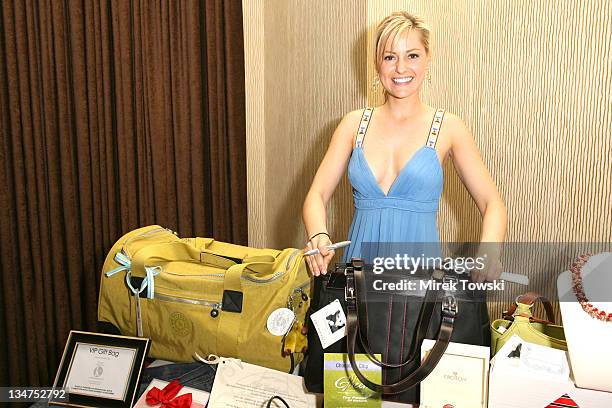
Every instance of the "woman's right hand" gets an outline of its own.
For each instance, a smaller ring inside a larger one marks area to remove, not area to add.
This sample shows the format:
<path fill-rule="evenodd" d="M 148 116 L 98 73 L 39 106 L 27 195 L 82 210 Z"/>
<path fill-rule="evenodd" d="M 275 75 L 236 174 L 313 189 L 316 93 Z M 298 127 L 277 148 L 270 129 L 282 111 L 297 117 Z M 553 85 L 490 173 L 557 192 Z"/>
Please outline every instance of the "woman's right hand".
<path fill-rule="evenodd" d="M 314 237 L 308 242 L 304 251 L 307 251 L 318 248 L 321 253 L 312 255 L 305 256 L 306 262 L 313 276 L 325 275 L 327 272 L 327 268 L 334 255 L 334 250 L 329 250 L 327 247 L 332 244 L 330 239 L 326 234 L 321 234 Z"/>
<path fill-rule="evenodd" d="M 326 250 L 326 246 L 333 244 L 327 234 L 327 224 L 326 207 L 347 168 L 353 149 L 353 142 L 355 138 L 355 131 L 360 123 L 363 110 L 356 110 L 345 115 L 333 134 L 327 151 L 315 175 L 311 186 L 305 198 L 302 212 L 305 230 L 308 234 L 309 241 L 306 246 L 305 250 L 318 248 L 322 253 L 305 257 L 308 266 L 313 276 L 318 276 L 327 272 L 327 268 L 335 252 Z"/>

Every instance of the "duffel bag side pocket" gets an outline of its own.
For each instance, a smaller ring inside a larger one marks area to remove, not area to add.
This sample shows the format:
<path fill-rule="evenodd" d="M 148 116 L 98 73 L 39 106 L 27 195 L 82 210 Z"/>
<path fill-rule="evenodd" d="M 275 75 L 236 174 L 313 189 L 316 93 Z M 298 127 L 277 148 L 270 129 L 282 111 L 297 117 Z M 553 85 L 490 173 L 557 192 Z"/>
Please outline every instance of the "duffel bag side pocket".
<path fill-rule="evenodd" d="M 220 299 L 208 299 L 192 297 L 180 296 L 169 289 L 157 286 L 153 299 L 141 298 L 141 305 L 144 336 L 152 339 L 150 356 L 156 358 L 177 362 L 189 362 L 194 361 L 195 355 L 206 356 L 210 354 L 216 354 L 216 336 L 221 304 Z"/>

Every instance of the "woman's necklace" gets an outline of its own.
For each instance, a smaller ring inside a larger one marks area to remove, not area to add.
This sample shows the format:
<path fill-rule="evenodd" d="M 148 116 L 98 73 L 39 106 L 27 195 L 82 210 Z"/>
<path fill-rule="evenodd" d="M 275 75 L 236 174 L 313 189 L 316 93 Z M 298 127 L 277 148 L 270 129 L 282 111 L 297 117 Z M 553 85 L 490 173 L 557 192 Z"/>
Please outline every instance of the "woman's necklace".
<path fill-rule="evenodd" d="M 573 263 L 570 269 L 572 276 L 572 286 L 576 297 L 584 311 L 592 317 L 602 321 L 612 322 L 612 313 L 608 313 L 595 307 L 590 303 L 585 294 L 581 275 L 582 269 L 592 255 L 593 254 L 588 253 L 578 257 Z"/>

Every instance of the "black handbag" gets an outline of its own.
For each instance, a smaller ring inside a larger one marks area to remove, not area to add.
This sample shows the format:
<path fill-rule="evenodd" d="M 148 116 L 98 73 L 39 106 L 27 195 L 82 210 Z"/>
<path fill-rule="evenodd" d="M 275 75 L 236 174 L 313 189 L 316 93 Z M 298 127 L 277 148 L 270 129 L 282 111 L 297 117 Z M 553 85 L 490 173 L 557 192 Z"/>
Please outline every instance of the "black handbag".
<path fill-rule="evenodd" d="M 450 342 L 488 346 L 490 342 L 489 322 L 485 293 L 461 289 L 460 280 L 467 280 L 466 275 L 460 275 L 451 271 L 431 270 L 421 270 L 414 274 L 404 274 L 391 277 L 396 282 L 415 282 L 415 286 L 423 282 L 429 282 L 425 291 L 374 291 L 369 289 L 379 276 L 372 273 L 372 268 L 361 261 L 355 259 L 346 264 L 337 264 L 334 271 L 320 279 L 315 279 L 311 311 L 315 312 L 336 299 L 340 301 L 347 317 L 347 336 L 345 341 L 339 341 L 324 350 L 315 329 L 310 329 L 308 333 L 309 352 L 304 371 L 306 387 L 311 392 L 323 392 L 323 367 L 324 353 L 347 353 L 355 374 L 365 386 L 382 394 L 383 399 L 411 403 L 419 403 L 419 384 L 436 366 Z M 372 383 L 361 374 L 355 363 L 355 353 L 365 353 L 374 362 L 382 367 L 382 384 Z M 434 339 L 437 343 L 421 363 L 421 346 L 424 338 Z M 458 290 L 444 290 L 455 285 Z M 383 355 L 379 361 L 373 354 Z"/>

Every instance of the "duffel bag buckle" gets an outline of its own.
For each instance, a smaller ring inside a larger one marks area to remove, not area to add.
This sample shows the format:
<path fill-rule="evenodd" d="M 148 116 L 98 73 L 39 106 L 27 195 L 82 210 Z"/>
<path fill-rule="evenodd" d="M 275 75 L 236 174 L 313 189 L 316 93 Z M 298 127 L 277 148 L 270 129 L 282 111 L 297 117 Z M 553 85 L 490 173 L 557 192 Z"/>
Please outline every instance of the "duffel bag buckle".
<path fill-rule="evenodd" d="M 442 305 L 442 312 L 443 316 L 455 318 L 457 316 L 458 312 L 458 304 L 455 297 L 451 295 L 447 295 L 443 300 Z"/>

